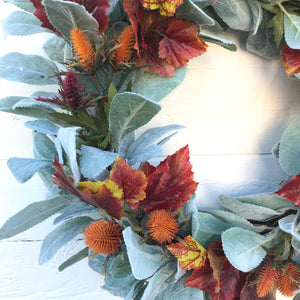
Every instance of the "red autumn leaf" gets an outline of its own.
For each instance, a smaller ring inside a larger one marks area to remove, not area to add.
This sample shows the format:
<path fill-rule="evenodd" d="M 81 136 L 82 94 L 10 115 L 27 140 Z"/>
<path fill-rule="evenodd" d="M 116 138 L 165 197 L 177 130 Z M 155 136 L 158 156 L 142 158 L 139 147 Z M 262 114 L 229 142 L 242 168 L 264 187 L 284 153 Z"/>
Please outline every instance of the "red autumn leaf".
<path fill-rule="evenodd" d="M 300 204 L 300 174 L 298 175 L 296 175 L 292 176 L 292 180 L 286 184 L 283 185 L 280 190 L 276 191 L 275 193 L 284 198 L 294 203 L 299 206 Z"/>
<path fill-rule="evenodd" d="M 286 71 L 286 72 L 288 75 L 292 75 L 298 73 L 300 73 L 300 49 L 293 49 L 291 48 L 287 45 L 286 45 L 282 48 L 281 53 L 281 58 L 285 67 Z"/>
<path fill-rule="evenodd" d="M 149 72 L 156 73 L 167 76 L 173 76 L 175 67 L 169 64 L 166 60 L 159 57 L 159 44 L 163 37 L 170 23 L 176 19 L 172 17 L 168 18 L 162 18 L 158 20 L 157 10 L 148 10 L 144 9 L 140 2 L 136 0 L 124 0 L 123 2 L 124 8 L 127 13 L 136 37 L 136 43 L 134 47 L 138 52 L 138 56 L 136 58 L 136 62 L 137 66 L 143 66 L 148 65 L 145 69 Z"/>
<path fill-rule="evenodd" d="M 120 220 L 122 216 L 122 208 L 120 200 L 112 195 L 111 191 L 105 187 L 101 189 L 97 194 L 93 194 L 87 189 L 81 192 L 76 187 L 72 178 L 67 176 L 63 168 L 63 165 L 58 162 L 56 157 L 53 164 L 55 171 L 53 179 L 53 183 L 56 184 L 59 188 L 69 192 L 74 195 L 80 198 L 80 200 L 95 207 L 100 208 L 106 210 L 109 215 Z"/>
<path fill-rule="evenodd" d="M 103 32 L 107 27 L 108 21 L 109 23 L 109 19 L 106 15 L 106 13 L 110 6 L 108 0 L 68 0 L 69 2 L 73 2 L 81 5 L 84 6 L 87 11 L 95 18 L 98 23 L 99 27 L 98 28 L 100 32 Z M 49 20 L 47 16 L 45 8 L 42 3 L 42 0 L 30 0 L 34 6 L 36 10 L 35 9 L 34 15 L 42 22 L 41 26 L 49 29 L 53 31 L 58 34 L 60 34 L 53 26 Z"/>
<path fill-rule="evenodd" d="M 139 202 L 143 200 L 146 196 L 145 190 L 147 185 L 147 179 L 145 175 L 142 171 L 132 169 L 122 158 L 117 157 L 113 167 L 110 174 L 110 180 L 114 181 L 118 185 L 120 189 L 122 189 L 124 194 L 123 198 L 129 206 L 133 209 L 137 208 L 140 206 Z"/>
<path fill-rule="evenodd" d="M 146 190 L 146 198 L 142 203 L 144 206 L 144 211 L 148 213 L 157 209 L 169 209 L 174 211 L 181 207 L 184 203 L 188 201 L 197 188 L 198 183 L 194 181 L 194 174 L 192 171 L 192 166 L 189 160 L 189 149 L 187 145 L 172 155 L 168 157 L 157 166 L 155 170 L 148 176 L 148 184 Z"/>
<path fill-rule="evenodd" d="M 184 238 L 184 243 L 178 242 L 179 243 L 174 243 L 167 246 L 168 250 L 177 258 L 181 269 L 190 270 L 192 269 L 197 270 L 203 267 L 205 263 L 207 252 L 205 248 L 204 248 L 195 240 L 190 235 Z"/>
<path fill-rule="evenodd" d="M 232 300 L 239 297 L 242 289 L 245 283 L 247 273 L 242 272 L 235 268 L 230 264 L 223 251 L 221 247 L 221 242 L 216 242 L 218 243 L 212 244 L 208 247 L 208 251 L 211 251 L 210 255 L 209 255 L 204 267 L 198 270 L 195 270 L 191 276 L 185 281 L 184 285 L 192 287 L 196 287 L 202 290 L 208 291 L 212 300 Z M 217 262 L 215 256 L 213 259 L 212 264 L 209 260 L 213 258 L 212 253 L 220 258 L 220 262 Z"/>
<path fill-rule="evenodd" d="M 148 178 L 150 174 L 155 171 L 156 167 L 155 167 L 148 162 L 146 161 L 143 165 L 141 169 L 142 173 L 143 172 Z"/>
<path fill-rule="evenodd" d="M 87 189 L 84 190 L 80 193 L 85 195 L 89 198 L 94 200 L 98 207 L 105 210 L 110 216 L 117 219 L 121 219 L 122 217 L 122 212 L 123 212 L 120 199 L 116 197 L 114 197 L 112 191 L 108 189 L 106 185 L 103 185 L 100 190 L 100 191 L 94 194 L 93 194 Z"/>
<path fill-rule="evenodd" d="M 56 29 L 51 23 L 48 18 L 45 8 L 42 3 L 42 0 L 30 0 L 36 10 L 35 9 L 34 16 L 37 18 L 42 22 L 41 27 L 47 28 L 56 33 L 60 35 L 58 31 Z"/>
<path fill-rule="evenodd" d="M 204 41 L 199 38 L 198 33 L 198 25 L 194 23 L 184 22 L 181 18 L 172 22 L 169 26 L 165 34 L 165 36 L 161 41 L 159 45 L 159 58 L 166 59 L 169 64 L 175 67 L 179 67 L 185 65 L 189 60 L 202 54 L 206 52 L 207 45 Z"/>

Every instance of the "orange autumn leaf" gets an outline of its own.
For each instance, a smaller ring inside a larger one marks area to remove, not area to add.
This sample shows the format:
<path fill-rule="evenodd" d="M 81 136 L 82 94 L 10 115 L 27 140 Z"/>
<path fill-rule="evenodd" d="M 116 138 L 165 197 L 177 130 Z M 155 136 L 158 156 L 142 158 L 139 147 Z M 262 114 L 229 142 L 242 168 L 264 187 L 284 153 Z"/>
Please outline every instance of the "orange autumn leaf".
<path fill-rule="evenodd" d="M 204 248 L 195 240 L 190 235 L 184 238 L 184 243 L 179 242 L 179 243 L 172 244 L 168 246 L 167 247 L 170 252 L 178 259 L 180 267 L 183 269 L 190 270 L 192 269 L 197 270 L 203 267 L 207 256 L 207 252 L 205 248 Z"/>
<path fill-rule="evenodd" d="M 160 41 L 159 48 L 159 57 L 166 60 L 169 64 L 175 67 L 183 66 L 191 59 L 205 53 L 208 46 L 203 40 L 199 38 L 198 33 L 198 25 L 194 23 L 185 22 L 181 19 L 172 22 L 169 26 L 165 34 L 165 37 Z"/>
<path fill-rule="evenodd" d="M 146 196 L 145 190 L 147 185 L 147 179 L 145 175 L 142 171 L 136 170 L 130 167 L 126 162 L 126 161 L 119 157 L 117 157 L 115 161 L 114 165 L 110 173 L 109 179 L 116 183 L 119 187 L 119 188 L 123 190 L 123 198 L 130 207 L 134 209 L 140 206 L 140 203 Z"/>
<path fill-rule="evenodd" d="M 293 49 L 291 48 L 287 45 L 286 45 L 282 48 L 281 53 L 281 58 L 285 67 L 286 71 L 286 72 L 288 75 L 292 75 L 298 73 L 300 73 L 300 49 Z"/>
<path fill-rule="evenodd" d="M 148 213 L 158 209 L 169 209 L 172 211 L 176 210 L 189 200 L 191 195 L 193 195 L 196 190 L 198 183 L 194 181 L 194 174 L 192 171 L 192 166 L 189 160 L 189 149 L 187 145 L 168 157 L 155 168 L 148 167 L 148 184 L 146 190 L 146 199 L 140 203 L 144 205 L 144 211 Z"/>

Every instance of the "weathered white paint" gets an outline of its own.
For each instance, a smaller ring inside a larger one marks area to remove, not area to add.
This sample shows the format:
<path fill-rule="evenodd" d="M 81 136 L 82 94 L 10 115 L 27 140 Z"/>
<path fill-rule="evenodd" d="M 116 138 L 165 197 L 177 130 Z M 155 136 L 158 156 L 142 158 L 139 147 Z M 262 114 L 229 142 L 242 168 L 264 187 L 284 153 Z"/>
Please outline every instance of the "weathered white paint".
<path fill-rule="evenodd" d="M 300 86 L 298 82 L 288 79 L 280 62 L 270 62 L 239 49 L 237 53 L 233 53 L 211 44 L 206 55 L 193 60 L 189 65 L 187 76 L 183 84 L 162 101 L 162 111 L 146 127 L 158 126 L 176 123 L 186 126 L 163 148 L 166 155 L 189 143 L 196 180 L 200 182 L 197 194 L 197 203 L 200 208 L 213 208 L 217 206 L 217 195 L 224 194 L 236 196 L 269 191 L 274 191 L 285 175 L 281 170 L 276 159 L 270 154 L 272 145 L 277 142 L 287 126 L 300 112 L 299 94 Z M 67 257 L 70 251 L 80 245 L 73 243 L 58 253 L 52 261 L 42 266 L 38 266 L 38 254 L 42 239 L 53 227 L 51 218 L 41 225 L 8 240 L 0 242 L 0 299 L 32 300 L 37 299 L 74 299 L 78 300 L 113 299 L 113 296 L 98 288 L 103 284 L 103 278 L 90 269 L 84 260 L 61 273 L 55 269 Z M 25 184 L 17 183 L 6 166 L 7 159 L 13 156 L 32 157 L 31 131 L 22 125 L 28 118 L 0 113 L 1 142 L 0 153 L 0 226 L 12 215 L 30 203 L 44 199 L 45 190 L 37 175 Z M 12 51 L 27 53 L 42 53 L 41 46 L 49 34 L 41 34 L 31 37 L 9 37 L 4 43 L 1 39 L 0 55 Z M 29 95 L 36 89 L 24 84 L 17 84 L 0 79 L 1 97 L 12 95 Z M 8 14 L 10 6 L 0 3 L 0 19 Z M 236 40 L 239 45 L 239 39 L 230 34 L 226 37 Z"/>

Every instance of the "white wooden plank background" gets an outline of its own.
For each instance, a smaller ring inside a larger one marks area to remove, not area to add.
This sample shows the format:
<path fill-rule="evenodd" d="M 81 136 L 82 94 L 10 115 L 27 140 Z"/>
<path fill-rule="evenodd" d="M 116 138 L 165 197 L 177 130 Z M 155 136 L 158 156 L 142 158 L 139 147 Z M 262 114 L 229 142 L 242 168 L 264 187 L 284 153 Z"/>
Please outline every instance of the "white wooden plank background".
<path fill-rule="evenodd" d="M 271 154 L 271 148 L 279 139 L 286 127 L 300 112 L 299 92 L 300 86 L 298 82 L 287 78 L 280 62 L 271 62 L 246 52 L 240 45 L 237 53 L 233 53 L 214 45 L 210 45 L 206 54 L 190 62 L 186 79 L 180 86 L 161 102 L 162 110 L 146 127 L 160 126 L 175 123 L 186 126 L 164 148 L 164 154 L 170 154 L 189 143 L 196 180 L 200 183 L 197 192 L 197 203 L 200 208 L 217 208 L 217 195 L 224 194 L 235 196 L 270 191 L 274 191 L 284 176 L 276 160 Z M 38 266 L 38 254 L 42 239 L 53 227 L 51 218 L 41 225 L 8 240 L 0 242 L 0 299 L 30 300 L 35 299 L 73 299 L 77 300 L 114 299 L 116 298 L 98 288 L 103 284 L 103 279 L 89 268 L 86 261 L 80 262 L 61 273 L 57 272 L 57 266 L 79 245 L 73 243 L 63 250 L 49 263 L 42 266 Z M 0 113 L 0 136 L 1 140 L 0 155 L 0 226 L 12 215 L 30 203 L 43 199 L 45 191 L 37 175 L 26 184 L 18 184 L 6 166 L 7 159 L 14 156 L 32 157 L 31 131 L 23 126 L 27 118 L 4 113 Z M 8 37 L 0 40 L 0 55 L 13 51 L 31 54 L 42 54 L 41 46 L 48 36 L 46 33 L 30 37 Z M 30 95 L 33 90 L 29 85 L 17 84 L 0 79 L 0 97 L 11 95 Z M 0 20 L 14 8 L 0 1 Z M 228 33 L 225 38 L 235 40 L 239 46 L 242 38 Z M 277 299 L 285 299 L 279 295 Z"/>

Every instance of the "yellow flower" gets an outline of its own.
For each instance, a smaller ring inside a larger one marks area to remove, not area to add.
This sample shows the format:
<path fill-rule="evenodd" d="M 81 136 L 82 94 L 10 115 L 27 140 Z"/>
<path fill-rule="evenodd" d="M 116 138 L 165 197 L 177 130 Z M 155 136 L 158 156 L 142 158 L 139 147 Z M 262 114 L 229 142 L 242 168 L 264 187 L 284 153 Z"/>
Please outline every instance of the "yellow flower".
<path fill-rule="evenodd" d="M 160 14 L 169 17 L 174 16 L 176 8 L 183 3 L 183 0 L 141 0 L 142 5 L 147 8 L 149 8 L 152 10 L 156 9 L 160 9 Z"/>

